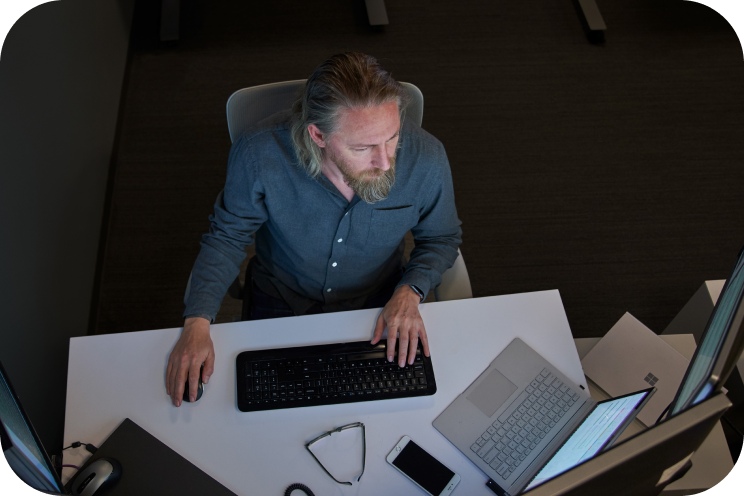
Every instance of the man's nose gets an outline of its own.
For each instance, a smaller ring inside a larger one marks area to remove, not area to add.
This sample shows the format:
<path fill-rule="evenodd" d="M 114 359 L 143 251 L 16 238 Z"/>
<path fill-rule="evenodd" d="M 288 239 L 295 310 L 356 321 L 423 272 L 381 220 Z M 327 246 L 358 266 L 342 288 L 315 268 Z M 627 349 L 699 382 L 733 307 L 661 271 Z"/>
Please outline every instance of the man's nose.
<path fill-rule="evenodd" d="M 390 168 L 390 158 L 385 147 L 377 147 L 374 154 L 373 159 L 372 165 L 377 168 L 386 171 Z"/>

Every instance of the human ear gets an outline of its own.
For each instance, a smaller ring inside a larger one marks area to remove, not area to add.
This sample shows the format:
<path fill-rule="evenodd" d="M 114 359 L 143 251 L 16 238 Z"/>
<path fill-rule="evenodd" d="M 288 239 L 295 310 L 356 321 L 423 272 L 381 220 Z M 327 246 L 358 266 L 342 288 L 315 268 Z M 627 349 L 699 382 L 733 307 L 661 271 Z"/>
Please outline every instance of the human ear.
<path fill-rule="evenodd" d="M 310 137 L 315 143 L 318 147 L 323 148 L 327 145 L 324 137 L 324 133 L 314 124 L 309 124 L 307 128 L 308 133 Z"/>

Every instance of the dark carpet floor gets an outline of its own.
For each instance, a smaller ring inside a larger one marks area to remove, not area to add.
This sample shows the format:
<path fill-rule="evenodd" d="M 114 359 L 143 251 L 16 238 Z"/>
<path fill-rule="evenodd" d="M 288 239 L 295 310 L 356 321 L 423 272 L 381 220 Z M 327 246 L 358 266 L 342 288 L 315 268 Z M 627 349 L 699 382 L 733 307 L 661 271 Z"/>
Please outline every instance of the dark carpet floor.
<path fill-rule="evenodd" d="M 159 6 L 138 2 L 108 215 L 108 229 L 92 332 L 116 332 L 179 326 L 183 291 L 213 201 L 222 186 L 229 143 L 225 119 L 225 101 L 233 91 L 244 86 L 304 77 L 326 56 L 353 48 L 378 56 L 398 79 L 418 84 L 425 96 L 424 127 L 445 142 L 453 170 L 458 207 L 464 230 L 463 252 L 475 297 L 559 288 L 575 337 L 603 335 L 627 310 L 655 331 L 662 331 L 704 280 L 725 278 L 744 237 L 741 213 L 744 209 L 744 67 L 741 44 L 726 20 L 700 4 L 670 0 L 608 0 L 600 3 L 608 27 L 604 44 L 589 44 L 572 1 L 548 2 L 415 1 L 387 2 L 390 24 L 382 29 L 368 26 L 363 1 L 261 2 L 183 0 L 180 41 L 166 44 L 158 41 Z M 237 304 L 227 301 L 220 319 L 235 319 Z"/>

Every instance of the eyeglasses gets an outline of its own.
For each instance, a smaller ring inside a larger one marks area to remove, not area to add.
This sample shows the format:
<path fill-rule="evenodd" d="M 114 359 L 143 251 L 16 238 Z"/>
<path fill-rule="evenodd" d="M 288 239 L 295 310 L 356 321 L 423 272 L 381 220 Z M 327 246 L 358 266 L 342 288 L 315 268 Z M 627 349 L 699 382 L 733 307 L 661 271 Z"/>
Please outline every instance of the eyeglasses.
<path fill-rule="evenodd" d="M 362 438 L 362 467 L 360 475 L 356 479 L 357 483 L 360 480 L 364 472 L 366 461 L 366 434 L 364 424 L 360 422 L 354 422 L 331 430 L 322 434 L 305 444 L 306 448 L 324 471 L 335 481 L 340 484 L 348 485 L 352 485 L 352 482 L 343 482 L 337 479 L 323 464 L 313 451 L 312 447 L 315 446 L 317 447 L 319 442 L 336 434 L 350 429 L 361 428 Z"/>

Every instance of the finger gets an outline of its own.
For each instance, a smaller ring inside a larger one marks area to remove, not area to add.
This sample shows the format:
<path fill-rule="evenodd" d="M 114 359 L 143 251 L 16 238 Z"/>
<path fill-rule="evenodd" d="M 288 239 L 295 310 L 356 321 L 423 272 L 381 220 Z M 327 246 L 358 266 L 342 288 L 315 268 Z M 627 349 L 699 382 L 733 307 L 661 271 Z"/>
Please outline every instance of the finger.
<path fill-rule="evenodd" d="M 190 402 L 195 402 L 198 389 L 198 384 L 200 377 L 200 372 L 201 364 L 193 363 L 189 371 L 188 380 L 188 394 Z"/>
<path fill-rule="evenodd" d="M 415 337 L 409 341 L 408 352 L 408 364 L 411 365 L 413 364 L 416 356 L 417 351 L 418 343 L 420 336 L 419 337 Z"/>
<path fill-rule="evenodd" d="M 171 377 L 172 365 L 169 359 L 166 370 L 165 379 L 165 385 L 167 394 L 170 396 L 171 392 L 170 375 Z"/>
<path fill-rule="evenodd" d="M 385 325 L 385 320 L 382 311 L 377 319 L 371 342 L 372 346 L 373 345 L 377 344 L 381 338 L 384 331 Z"/>
<path fill-rule="evenodd" d="M 170 369 L 168 380 L 168 390 L 171 397 L 173 403 L 175 404 L 176 393 L 177 381 L 177 364 L 171 364 Z"/>
<path fill-rule="evenodd" d="M 184 387 L 184 383 L 180 381 L 180 387 L 177 377 L 174 380 L 172 388 L 172 394 L 171 396 L 173 405 L 177 407 L 181 405 L 183 394 Z"/>
<path fill-rule="evenodd" d="M 388 328 L 387 343 L 387 358 L 388 362 L 393 362 L 397 337 L 397 329 L 393 328 Z"/>
<path fill-rule="evenodd" d="M 171 399 L 173 404 L 176 405 L 178 378 L 180 360 L 176 356 L 178 352 L 173 351 L 169 357 L 167 383 L 167 391 Z"/>
<path fill-rule="evenodd" d="M 409 338 L 408 334 L 404 333 L 400 333 L 398 347 L 398 364 L 400 367 L 404 367 L 406 363 L 407 354 L 409 345 Z"/>
<path fill-rule="evenodd" d="M 173 390 L 173 404 L 178 407 L 182 404 L 184 391 L 187 386 L 188 374 L 189 371 L 187 363 L 182 362 L 179 366 L 174 377 Z"/>
<path fill-rule="evenodd" d="M 210 352 L 206 358 L 202 372 L 202 381 L 204 384 L 208 384 L 210 378 L 214 371 L 215 356 L 213 352 Z"/>
<path fill-rule="evenodd" d="M 426 333 L 425 329 L 420 333 L 419 338 L 421 341 L 424 355 L 428 357 L 430 356 L 428 337 Z"/>

